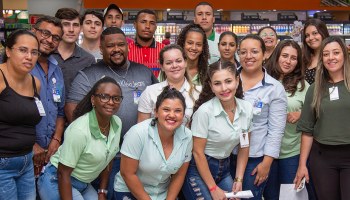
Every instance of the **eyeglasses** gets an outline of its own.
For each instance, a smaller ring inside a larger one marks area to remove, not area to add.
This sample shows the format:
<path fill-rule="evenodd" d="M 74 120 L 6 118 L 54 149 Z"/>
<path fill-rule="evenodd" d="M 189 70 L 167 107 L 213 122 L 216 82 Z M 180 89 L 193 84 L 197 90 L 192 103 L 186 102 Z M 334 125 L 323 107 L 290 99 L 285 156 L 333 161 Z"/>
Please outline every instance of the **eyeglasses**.
<path fill-rule="evenodd" d="M 104 93 L 100 93 L 102 94 L 94 94 L 94 96 L 98 96 L 100 97 L 100 101 L 103 103 L 105 103 L 109 102 L 112 97 L 113 103 L 118 104 L 122 102 L 123 98 L 123 96 L 116 95 L 112 96 L 109 95 Z"/>
<path fill-rule="evenodd" d="M 270 37 L 274 37 L 276 34 L 272 32 L 268 34 L 266 33 L 262 33 L 261 36 L 263 38 L 270 36 Z"/>
<path fill-rule="evenodd" d="M 41 53 L 37 50 L 34 50 L 30 51 L 26 48 L 22 47 L 17 48 L 13 47 L 10 48 L 13 49 L 17 49 L 20 53 L 21 54 L 24 56 L 28 55 L 29 51 L 31 55 L 31 56 L 35 58 L 36 58 L 40 57 Z"/>
<path fill-rule="evenodd" d="M 259 54 L 260 50 L 259 49 L 255 49 L 251 51 L 243 50 L 238 50 L 238 54 L 241 58 L 245 58 L 248 54 L 248 52 L 250 53 L 251 57 L 255 57 Z"/>
<path fill-rule="evenodd" d="M 47 39 L 52 36 L 52 41 L 55 43 L 59 43 L 62 39 L 60 36 L 56 35 L 52 35 L 52 33 L 48 30 L 35 28 L 36 30 L 41 31 L 41 36 L 45 39 Z"/>

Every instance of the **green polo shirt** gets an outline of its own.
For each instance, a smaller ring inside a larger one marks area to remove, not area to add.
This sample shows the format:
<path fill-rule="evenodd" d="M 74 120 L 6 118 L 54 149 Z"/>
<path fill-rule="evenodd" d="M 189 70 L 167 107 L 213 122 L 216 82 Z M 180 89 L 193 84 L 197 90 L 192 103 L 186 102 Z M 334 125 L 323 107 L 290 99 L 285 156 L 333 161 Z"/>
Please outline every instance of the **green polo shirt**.
<path fill-rule="evenodd" d="M 301 131 L 296 131 L 297 123 L 291 123 L 287 122 L 286 125 L 281 147 L 279 158 L 280 159 L 288 158 L 300 154 L 301 135 Z M 298 88 L 294 95 L 295 96 L 290 96 L 291 94 L 292 93 L 286 92 L 288 102 L 287 109 L 287 113 L 301 111 L 304 104 L 306 93 L 309 87 L 309 85 L 305 80 L 305 86 L 304 90 L 300 92 L 301 85 L 300 81 L 297 87 Z"/>
<path fill-rule="evenodd" d="M 157 125 L 151 126 L 152 119 L 149 119 L 135 125 L 128 131 L 124 137 L 121 153 L 126 156 L 133 159 L 138 160 L 138 169 L 136 173 L 142 184 L 145 190 L 152 200 L 162 200 L 166 199 L 168 188 L 170 183 L 171 175 L 176 173 L 182 165 L 182 164 L 191 160 L 192 150 L 193 145 L 192 140 L 192 135 L 190 130 L 182 125 L 175 130 L 173 142 L 173 150 L 168 159 L 165 159 L 163 148 L 158 133 Z M 115 178 L 114 190 L 118 192 L 130 192 L 119 171 Z"/>
<path fill-rule="evenodd" d="M 240 143 L 240 133 L 250 133 L 253 129 L 253 114 L 252 107 L 250 103 L 246 101 L 241 99 L 235 98 L 237 107 L 235 112 L 234 117 L 233 123 L 230 122 L 228 115 L 224 110 L 219 99 L 215 96 L 214 98 L 201 105 L 198 109 L 194 114 L 191 129 L 193 136 L 201 138 L 206 138 L 207 142 L 204 151 L 204 153 L 208 155 L 217 159 L 223 159 L 228 157 L 236 146 Z"/>
<path fill-rule="evenodd" d="M 108 138 L 100 132 L 98 123 L 95 112 L 95 108 L 77 119 L 70 124 L 64 134 L 64 141 L 55 154 L 51 157 L 50 162 L 57 168 L 59 163 L 75 169 L 71 172 L 71 176 L 85 183 L 89 183 L 96 179 L 102 171 L 106 168 L 108 164 L 115 156 L 119 151 L 119 144 L 122 125 L 120 118 L 114 115 L 110 121 L 110 129 Z"/>

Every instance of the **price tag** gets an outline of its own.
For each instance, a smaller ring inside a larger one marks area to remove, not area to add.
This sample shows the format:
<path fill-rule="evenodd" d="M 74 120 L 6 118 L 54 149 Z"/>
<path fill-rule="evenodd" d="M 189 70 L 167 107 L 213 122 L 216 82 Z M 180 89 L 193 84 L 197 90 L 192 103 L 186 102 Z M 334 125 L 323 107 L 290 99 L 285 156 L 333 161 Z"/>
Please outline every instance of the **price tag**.
<path fill-rule="evenodd" d="M 40 116 L 46 116 L 46 114 L 42 103 L 36 96 L 35 98 L 35 102 L 37 106 Z"/>

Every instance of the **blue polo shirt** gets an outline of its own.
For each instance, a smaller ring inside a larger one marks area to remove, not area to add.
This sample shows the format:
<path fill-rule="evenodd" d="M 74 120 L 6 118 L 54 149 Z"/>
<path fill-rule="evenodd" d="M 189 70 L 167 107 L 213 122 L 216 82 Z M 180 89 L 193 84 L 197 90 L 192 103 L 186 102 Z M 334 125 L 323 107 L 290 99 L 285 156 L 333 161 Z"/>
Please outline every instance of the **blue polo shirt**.
<path fill-rule="evenodd" d="M 57 64 L 57 62 L 52 56 L 48 56 L 47 62 L 49 67 L 48 71 L 47 78 L 45 73 L 38 60 L 34 68 L 34 69 L 29 73 L 38 78 L 41 83 L 40 98 L 44 107 L 46 115 L 42 117 L 42 119 L 38 125 L 36 125 L 36 141 L 42 148 L 46 149 L 50 142 L 55 131 L 56 125 L 56 119 L 60 117 L 65 117 L 64 111 L 65 99 L 65 91 L 63 75 L 61 70 Z M 61 102 L 55 102 L 53 95 L 53 89 L 59 90 L 59 93 Z"/>

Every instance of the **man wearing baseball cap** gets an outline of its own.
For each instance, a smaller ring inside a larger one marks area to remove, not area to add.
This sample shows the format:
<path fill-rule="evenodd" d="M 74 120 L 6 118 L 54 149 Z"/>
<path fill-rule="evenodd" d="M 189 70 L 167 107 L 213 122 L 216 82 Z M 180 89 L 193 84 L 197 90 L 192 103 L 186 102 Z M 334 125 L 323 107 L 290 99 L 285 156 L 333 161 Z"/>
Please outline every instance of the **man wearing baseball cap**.
<path fill-rule="evenodd" d="M 104 23 L 107 28 L 111 27 L 115 27 L 120 28 L 124 25 L 125 21 L 123 19 L 123 11 L 115 4 L 111 4 L 104 10 L 103 14 L 104 18 Z M 130 43 L 133 41 L 133 40 L 127 37 L 127 42 Z"/>

